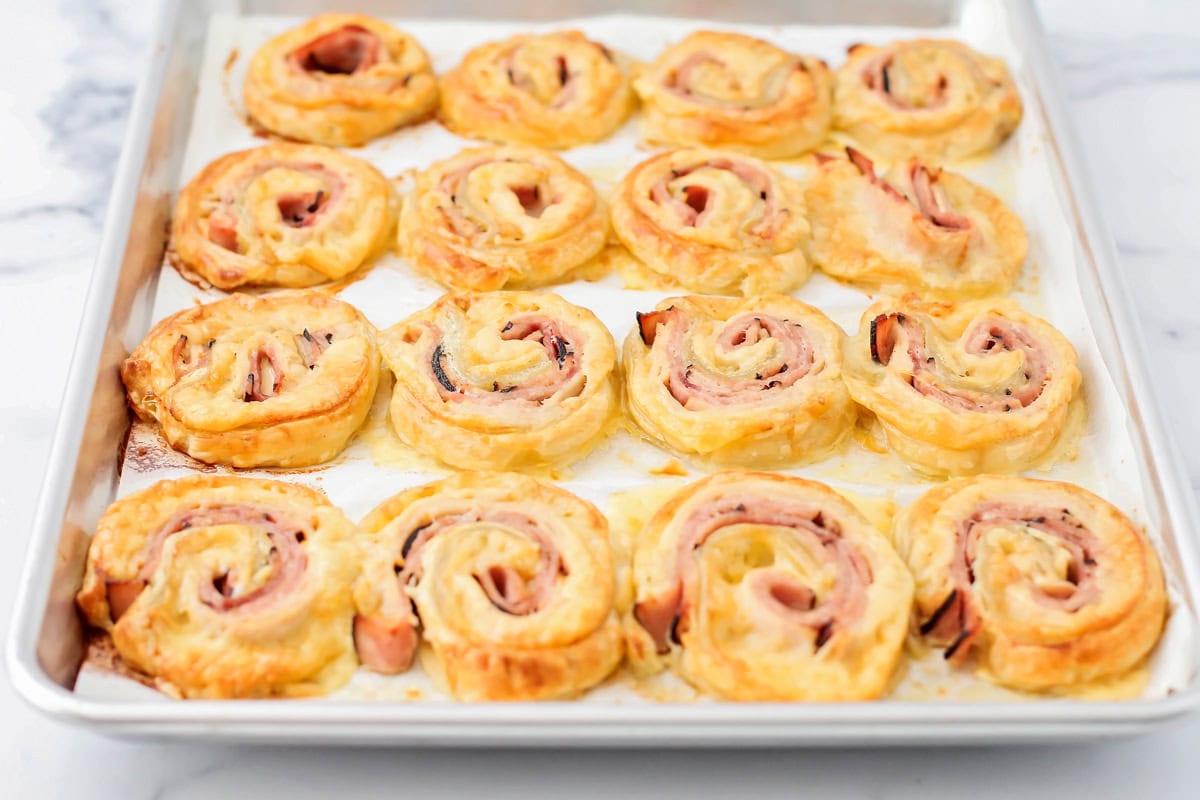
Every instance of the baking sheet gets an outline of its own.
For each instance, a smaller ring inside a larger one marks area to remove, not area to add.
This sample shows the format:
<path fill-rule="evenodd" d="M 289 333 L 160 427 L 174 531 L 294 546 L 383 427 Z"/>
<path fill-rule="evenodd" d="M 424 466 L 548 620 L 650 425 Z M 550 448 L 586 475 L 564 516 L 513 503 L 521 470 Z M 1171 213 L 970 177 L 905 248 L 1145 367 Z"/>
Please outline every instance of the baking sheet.
<path fill-rule="evenodd" d="M 1053 177 L 1047 137 L 1039 115 L 1029 113 L 1013 138 L 991 156 L 951 166 L 999 194 L 1024 220 L 1030 235 L 1030 253 L 1014 298 L 1029 311 L 1047 318 L 1073 342 L 1080 356 L 1088 414 L 1075 457 L 1032 476 L 1075 482 L 1110 500 L 1154 533 L 1160 520 L 1150 518 L 1132 442 L 1129 419 L 1089 325 L 1076 276 L 1081 256 Z M 959 23 L 943 29 L 734 25 L 628 15 L 569 20 L 551 25 L 502 22 L 389 20 L 415 36 L 429 52 L 438 74 L 452 68 L 471 47 L 518 32 L 573 27 L 635 58 L 647 61 L 694 29 L 710 28 L 746 32 L 790 50 L 822 56 L 836 69 L 850 43 L 945 35 L 1006 59 L 1026 99 L 1033 97 L 1019 48 L 1007 37 L 1001 4 L 990 0 L 966 0 Z M 302 18 L 213 16 L 181 175 L 184 182 L 220 154 L 263 144 L 234 111 L 249 54 L 270 37 L 301 22 Z M 301 471 L 249 471 L 242 473 L 292 481 L 318 488 L 356 521 L 382 500 L 405 488 L 449 473 L 398 443 L 385 421 L 390 382 L 383 381 L 370 419 L 345 453 L 329 466 Z M 619 429 L 586 459 L 552 474 L 564 487 L 608 510 L 611 495 L 670 480 L 652 474 L 677 458 Z M 844 452 L 815 465 L 787 472 L 819 480 L 869 498 L 905 505 L 929 487 L 892 455 L 877 455 L 853 440 Z M 391 254 L 339 292 L 382 330 L 432 302 L 445 290 Z M 395 133 L 349 152 L 372 162 L 405 192 L 413 171 L 478 143 L 455 136 L 434 122 Z M 890 698 L 907 700 L 1022 698 L 961 671 L 950 674 L 937 654 L 906 660 Z M 1186 685 L 1197 663 L 1194 619 L 1177 598 L 1178 576 L 1169 575 L 1174 608 L 1164 637 L 1151 660 L 1144 697 L 1161 697 Z M 548 289 L 596 312 L 620 344 L 632 326 L 634 310 L 648 310 L 673 291 L 627 291 L 616 274 L 594 282 L 578 281 Z M 637 115 L 609 140 L 562 153 L 606 194 L 628 169 L 654 151 L 640 143 Z M 186 475 L 195 465 L 167 448 L 152 426 L 137 425 L 131 435 L 118 495 L 123 496 L 164 478 Z M 417 668 L 403 676 L 385 677 L 361 671 L 346 688 L 319 703 L 345 699 L 443 700 Z M 850 333 L 872 298 L 817 274 L 793 295 L 818 307 Z M 86 664 L 75 687 L 80 696 L 94 699 L 164 701 L 165 697 L 132 681 Z M 692 692 L 670 677 L 638 690 L 620 675 L 584 697 L 582 702 L 615 703 L 692 698 Z M 199 291 L 165 266 L 158 283 L 153 319 L 225 294 Z M 776 162 L 782 171 L 802 180 L 805 169 L 796 163 Z M 708 470 L 685 460 L 691 480 Z"/>

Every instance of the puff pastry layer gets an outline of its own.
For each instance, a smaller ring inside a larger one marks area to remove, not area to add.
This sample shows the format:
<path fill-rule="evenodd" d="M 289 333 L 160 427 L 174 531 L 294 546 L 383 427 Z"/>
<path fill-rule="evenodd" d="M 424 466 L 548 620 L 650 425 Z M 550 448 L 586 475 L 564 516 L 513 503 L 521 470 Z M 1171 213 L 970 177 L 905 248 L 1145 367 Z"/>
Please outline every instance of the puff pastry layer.
<path fill-rule="evenodd" d="M 78 604 L 90 624 L 110 632 L 119 654 L 132 666 L 156 678 L 169 692 L 190 698 L 290 697 L 325 694 L 347 682 L 357 665 L 352 639 L 353 585 L 358 570 L 353 524 L 320 494 L 308 488 L 280 482 L 223 476 L 195 476 L 159 483 L 115 502 L 100 520 L 91 543 Z"/>
<path fill-rule="evenodd" d="M 254 122 L 274 133 L 296 140 L 334 146 L 355 146 L 430 115 L 437 103 L 437 83 L 426 52 L 412 37 L 375 18 L 358 14 L 323 14 L 268 41 L 253 54 L 244 85 L 245 109 Z"/>
<path fill-rule="evenodd" d="M 617 188 L 611 214 L 615 234 L 630 251 L 651 270 L 693 291 L 708 294 L 753 294 L 788 291 L 806 280 L 810 272 L 803 250 L 810 236 L 803 195 L 799 186 L 757 159 L 734 153 L 696 149 L 669 151 L 642 162 L 630 171 Z"/>
<path fill-rule="evenodd" d="M 604 246 L 608 231 L 607 212 L 587 178 L 550 152 L 527 147 L 509 146 L 470 149 L 436 164 L 418 176 L 414 190 L 403 203 L 399 227 L 399 248 L 418 268 L 450 288 L 489 291 L 508 286 L 527 287 L 555 282 L 596 255 Z"/>
<path fill-rule="evenodd" d="M 171 446 L 203 461 L 242 467 L 301 467 L 323 462 L 337 456 L 367 416 L 378 384 L 379 360 L 375 329 L 353 306 L 319 292 L 301 291 L 254 297 L 238 295 L 181 311 L 159 322 L 121 366 L 129 401 L 141 419 L 157 421 Z"/>
<path fill-rule="evenodd" d="M 1022 118 L 1022 102 L 1004 61 L 983 55 L 963 44 L 952 40 L 919 39 L 895 42 L 886 46 L 856 45 L 850 49 L 848 60 L 837 70 L 834 97 L 834 127 L 847 132 L 874 154 L 899 159 L 915 155 L 939 161 L 960 158 L 992 150 L 1014 131 Z"/>
<path fill-rule="evenodd" d="M 614 608 L 615 576 L 606 520 L 592 505 L 548 483 L 517 474 L 466 473 L 400 493 L 379 506 L 362 521 L 361 528 L 372 540 L 373 555 L 366 563 L 365 578 L 356 594 L 364 611 L 355 624 L 355 637 L 365 666 L 386 673 L 404 671 L 412 662 L 419 636 L 430 647 L 422 652 L 422 665 L 457 698 L 464 701 L 553 699 L 573 696 L 605 679 L 624 655 L 621 626 Z"/>
<path fill-rule="evenodd" d="M 630 662 L 643 675 L 669 668 L 704 692 L 739 701 L 830 701 L 871 699 L 882 695 L 898 660 L 905 637 L 913 592 L 912 578 L 888 542 L 849 502 L 823 484 L 779 474 L 734 471 L 712 475 L 681 490 L 649 519 L 637 540 L 633 564 L 636 601 L 625 621 Z"/>
<path fill-rule="evenodd" d="M 852 398 L 877 416 L 891 449 L 917 470 L 934 475 L 963 475 L 987 472 L 1019 472 L 1048 458 L 1059 438 L 1082 380 L 1072 344 L 1047 322 L 1024 312 L 1016 303 L 1006 300 L 977 300 L 959 304 L 924 302 L 911 297 L 881 300 L 864 312 L 858 334 L 849 340 L 845 356 L 845 379 Z"/>
<path fill-rule="evenodd" d="M 460 135 L 472 138 L 561 149 L 603 140 L 626 120 L 636 102 L 629 80 L 627 60 L 577 31 L 569 30 L 543 34 L 524 34 L 482 45 L 468 52 L 460 64 L 442 77 L 440 114 L 447 127 Z"/>
<path fill-rule="evenodd" d="M 390 246 L 397 202 L 388 180 L 370 164 L 326 147 L 278 143 L 225 155 L 209 164 L 183 189 L 177 201 L 171 231 L 170 257 L 183 276 L 227 290 L 246 285 L 304 287 L 345 277 Z"/>
<path fill-rule="evenodd" d="M 974 652 L 988 677 L 1009 687 L 1033 691 L 1062 688 L 1120 674 L 1137 665 L 1153 649 L 1163 629 L 1167 607 L 1162 567 L 1150 543 L 1120 511 L 1092 493 L 1071 484 L 1014 477 L 984 476 L 951 481 L 931 489 L 896 519 L 894 540 L 916 579 L 916 615 L 922 636 L 944 650 L 945 659 L 960 665 Z"/>
<path fill-rule="evenodd" d="M 928 296 L 959 297 L 1007 292 L 1013 285 L 1029 247 L 1023 223 L 998 197 L 962 176 L 926 164 L 915 157 L 878 176 L 871 160 L 853 148 L 847 148 L 848 160 L 819 156 L 816 177 L 805 190 L 812 236 L 809 253 L 814 265 L 836 278 L 890 292 L 919 291 Z"/>
<path fill-rule="evenodd" d="M 768 159 L 783 158 L 805 152 L 822 143 L 829 129 L 832 116 L 832 75 L 824 62 L 816 58 L 789 53 L 767 42 L 740 34 L 699 30 L 666 50 L 634 80 L 634 88 L 642 101 L 646 129 L 650 139 L 678 145 L 715 147 L 733 150 Z"/>
<path fill-rule="evenodd" d="M 553 294 L 525 292 L 468 293 L 448 293 L 431 306 L 386 330 L 380 338 L 385 361 L 397 376 L 389 413 L 395 431 L 404 442 L 453 466 L 468 469 L 513 469 L 582 458 L 603 434 L 616 405 L 615 346 L 607 329 L 588 309 L 573 305 Z"/>
<path fill-rule="evenodd" d="M 653 439 L 684 453 L 704 455 L 722 463 L 755 466 L 811 461 L 821 457 L 842 440 L 854 422 L 856 411 L 841 377 L 841 329 L 817 309 L 784 295 L 764 295 L 744 299 L 692 296 L 665 299 L 651 312 L 637 314 L 638 325 L 625 340 L 622 360 L 627 408 L 632 419 Z"/>

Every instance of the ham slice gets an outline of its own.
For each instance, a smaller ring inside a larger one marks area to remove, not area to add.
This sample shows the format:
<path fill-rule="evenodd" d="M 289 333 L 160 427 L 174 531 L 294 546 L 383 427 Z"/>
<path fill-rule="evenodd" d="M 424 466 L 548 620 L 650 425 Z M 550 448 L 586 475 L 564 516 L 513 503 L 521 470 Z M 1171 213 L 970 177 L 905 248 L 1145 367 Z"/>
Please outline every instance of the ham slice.
<path fill-rule="evenodd" d="M 358 25 L 346 25 L 309 42 L 292 53 L 291 58 L 303 71 L 340 75 L 350 75 L 367 70 L 380 61 L 382 43 L 377 35 Z"/>

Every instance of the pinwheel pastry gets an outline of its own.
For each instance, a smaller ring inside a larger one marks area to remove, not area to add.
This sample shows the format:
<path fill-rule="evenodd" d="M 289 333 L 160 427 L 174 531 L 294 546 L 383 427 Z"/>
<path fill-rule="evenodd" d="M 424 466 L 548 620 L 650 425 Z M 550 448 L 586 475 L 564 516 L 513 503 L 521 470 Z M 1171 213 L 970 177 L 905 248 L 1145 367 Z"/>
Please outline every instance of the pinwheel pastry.
<path fill-rule="evenodd" d="M 767 295 L 742 299 L 694 296 L 670 298 L 659 303 L 654 311 L 637 314 L 638 325 L 627 337 L 623 352 L 626 398 L 630 416 L 652 439 L 685 453 L 707 456 L 718 462 L 757 466 L 816 460 L 841 441 L 855 421 L 856 412 L 841 375 L 841 329 L 817 309 L 784 295 Z"/>
<path fill-rule="evenodd" d="M 872 699 L 884 693 L 904 643 L 912 599 L 913 579 L 886 539 L 854 506 L 824 484 L 779 474 L 735 471 L 715 474 L 681 489 L 647 521 L 637 540 L 632 563 L 636 600 L 625 620 L 628 652 L 634 669 L 645 676 L 669 668 L 706 693 L 738 701 L 831 701 Z"/>
<path fill-rule="evenodd" d="M 896 293 L 911 290 L 944 297 L 969 296 L 1007 292 L 1015 281 L 1029 246 L 1023 223 L 994 194 L 963 177 L 912 158 L 877 176 L 872 161 L 855 149 L 847 147 L 848 160 L 818 155 L 816 176 L 805 191 L 812 237 L 809 253 L 814 265 L 836 278 Z"/>
<path fill-rule="evenodd" d="M 985 675 L 1000 684 L 1026 691 L 1058 689 L 1118 675 L 1139 664 L 1155 646 L 1163 629 L 1167 606 L 1162 570 L 1156 554 L 1144 535 L 1116 508 L 1090 492 L 1071 484 L 1014 477 L 982 476 L 951 481 L 929 491 L 896 518 L 894 540 L 916 579 L 915 614 L 920 634 L 954 664 L 961 664 L 974 654 Z"/>
<path fill-rule="evenodd" d="M 600 141 L 620 127 L 635 106 L 635 97 L 629 82 L 629 61 L 576 30 L 518 35 L 502 41 L 485 44 L 468 52 L 461 64 L 442 77 L 440 117 L 449 129 L 465 137 L 559 149 Z"/>
<path fill-rule="evenodd" d="M 355 640 L 364 665 L 383 674 L 405 671 L 413 661 L 419 638 L 429 647 L 421 649 L 421 665 L 453 696 L 463 701 L 552 699 L 574 696 L 600 682 L 619 664 L 623 654 L 622 628 L 614 608 L 615 576 L 606 520 L 594 506 L 553 485 L 520 474 L 466 473 L 402 492 L 377 507 L 360 523 L 372 549 L 356 594 L 362 612 L 355 622 Z"/>
<path fill-rule="evenodd" d="M 881 47 L 860 44 L 850 48 L 848 60 L 836 73 L 834 97 L 834 127 L 845 131 L 876 155 L 899 159 L 915 155 L 937 161 L 960 158 L 993 150 L 1015 130 L 1022 117 L 1022 104 L 1014 82 L 1002 60 L 985 56 L 963 44 L 952 40 L 919 39 L 897 42 Z"/>
<path fill-rule="evenodd" d="M 588 179 L 550 152 L 522 146 L 472 148 L 434 165 L 418 176 L 413 192 L 404 200 L 399 225 L 399 242 L 402 252 L 421 270 L 451 288 L 490 291 L 507 285 L 529 287 L 557 281 L 598 254 L 605 245 L 608 228 L 607 213 Z"/>
<path fill-rule="evenodd" d="M 459 293 L 446 294 L 431 306 L 386 330 L 380 340 L 385 361 L 397 376 L 389 413 L 396 433 L 405 443 L 450 465 L 466 469 L 514 469 L 582 458 L 605 432 L 617 405 L 615 383 L 615 346 L 607 329 L 589 310 L 573 305 L 553 294 L 525 292 Z"/>
<path fill-rule="evenodd" d="M 828 133 L 832 114 L 832 75 L 821 59 L 789 53 L 767 42 L 742 34 L 698 31 L 663 52 L 633 83 L 643 104 L 647 132 L 652 140 L 687 146 L 721 147 L 768 159 L 798 155 L 819 145 Z"/>
<path fill-rule="evenodd" d="M 809 236 L 803 194 L 799 186 L 757 159 L 733 153 L 695 149 L 669 151 L 642 162 L 628 173 L 617 188 L 611 214 L 615 235 L 647 268 L 693 291 L 709 294 L 752 294 L 787 291 L 806 280 L 810 271 L 803 252 Z"/>
<path fill-rule="evenodd" d="M 186 278 L 227 290 L 244 285 L 305 287 L 347 276 L 390 246 L 395 217 L 396 200 L 388 180 L 370 164 L 326 147 L 278 143 L 226 155 L 207 165 L 182 191 L 175 206 L 169 254 L 172 262 Z"/>
<path fill-rule="evenodd" d="M 352 641 L 353 585 L 358 572 L 354 525 L 318 492 L 294 484 L 225 476 L 195 476 L 158 483 L 115 502 L 100 520 L 91 543 L 78 605 L 91 625 L 109 632 L 122 659 L 153 678 L 169 693 L 190 698 L 294 697 L 329 693 L 346 682 L 358 666 Z"/>
<path fill-rule="evenodd" d="M 890 448 L 918 471 L 937 476 L 1020 471 L 1049 460 L 1063 430 L 1081 383 L 1076 353 L 1065 337 L 1045 321 L 1028 314 L 1011 300 L 971 301 L 959 304 L 924 302 L 913 296 L 878 301 L 864 313 L 858 334 L 849 340 L 845 354 L 845 381 L 853 399 L 877 416 Z"/>
<path fill-rule="evenodd" d="M 300 467 L 324 462 L 338 455 L 367 416 L 378 384 L 379 360 L 375 329 L 353 306 L 314 290 L 254 297 L 238 295 L 176 313 L 159 322 L 121 366 L 130 404 L 142 419 L 158 422 L 170 446 L 202 461 L 242 467 Z"/>
<path fill-rule="evenodd" d="M 253 54 L 244 86 L 244 103 L 251 120 L 271 132 L 295 140 L 334 146 L 357 146 L 400 127 L 430 117 L 437 103 L 437 82 L 426 53 L 412 37 L 375 18 L 357 14 L 326 13 L 271 39 Z"/>

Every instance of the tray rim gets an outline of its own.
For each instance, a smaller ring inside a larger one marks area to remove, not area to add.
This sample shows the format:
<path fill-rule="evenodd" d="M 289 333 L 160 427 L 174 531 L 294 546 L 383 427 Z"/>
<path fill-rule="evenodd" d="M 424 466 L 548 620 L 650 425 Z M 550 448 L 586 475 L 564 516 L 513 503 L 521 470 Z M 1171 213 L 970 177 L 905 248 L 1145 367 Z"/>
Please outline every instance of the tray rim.
<path fill-rule="evenodd" d="M 658 744 L 816 743 L 834 734 L 832 744 L 995 741 L 1032 741 L 1048 737 L 1090 738 L 1143 731 L 1200 708 L 1200 678 L 1194 677 L 1186 689 L 1159 699 L 1116 701 L 1043 700 L 1027 703 L 954 701 L 797 704 L 793 703 L 606 705 L 571 702 L 497 704 L 243 701 L 135 702 L 84 700 L 50 678 L 37 661 L 36 646 L 70 485 L 62 476 L 75 473 L 104 338 L 89 334 L 105 328 L 112 311 L 154 119 L 165 81 L 173 25 L 184 0 L 165 0 L 159 5 L 146 66 L 134 97 L 66 384 L 5 647 L 5 667 L 20 698 L 51 717 L 115 733 L 280 741 L 350 741 L 385 738 L 391 743 L 473 744 L 484 740 L 504 744 L 616 744 L 653 737 Z M 1078 228 L 1077 242 L 1094 268 L 1098 292 L 1120 345 L 1118 357 L 1127 379 L 1140 390 L 1125 398 L 1128 411 L 1137 411 L 1146 449 L 1141 459 L 1153 469 L 1165 518 L 1173 523 L 1183 583 L 1200 590 L 1200 564 L 1194 539 L 1199 531 L 1195 497 L 1186 484 L 1178 446 L 1165 433 L 1161 411 L 1146 370 L 1144 339 L 1126 300 L 1128 293 L 1109 233 L 1096 207 L 1040 21 L 1030 0 L 1004 0 L 1010 24 L 1026 45 L 1023 54 L 1037 90 L 1035 96 L 1067 194 L 1065 208 Z"/>

